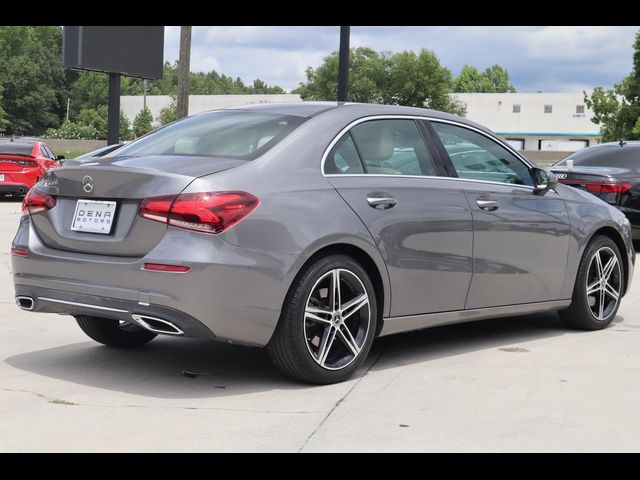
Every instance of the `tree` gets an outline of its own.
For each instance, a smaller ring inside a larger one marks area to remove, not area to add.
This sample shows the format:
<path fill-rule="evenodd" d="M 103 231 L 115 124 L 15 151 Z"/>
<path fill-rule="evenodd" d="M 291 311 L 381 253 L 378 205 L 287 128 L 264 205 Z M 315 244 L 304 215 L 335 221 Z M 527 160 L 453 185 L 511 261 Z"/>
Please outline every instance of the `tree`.
<path fill-rule="evenodd" d="M 508 71 L 499 65 L 494 65 L 488 68 L 482 73 L 476 68 L 465 64 L 461 70 L 459 75 L 453 80 L 453 91 L 460 93 L 495 93 L 516 92 L 515 87 L 510 84 Z"/>
<path fill-rule="evenodd" d="M 353 102 L 372 103 L 386 103 L 431 108 L 464 115 L 464 105 L 449 96 L 452 78 L 449 70 L 441 66 L 437 57 L 433 52 L 423 49 L 418 53 L 407 51 L 397 53 L 379 52 L 365 47 L 351 48 L 348 100 Z M 306 69 L 307 82 L 302 83 L 293 93 L 298 93 L 306 100 L 335 100 L 337 93 L 338 69 L 338 52 L 334 52 L 325 58 L 322 64 L 316 70 L 310 67 Z"/>
<path fill-rule="evenodd" d="M 634 140 L 640 139 L 640 31 L 636 33 L 634 44 L 633 67 L 632 72 L 619 83 L 615 84 L 613 89 L 606 90 L 601 87 L 596 87 L 590 96 L 584 91 L 585 104 L 593 111 L 592 121 L 601 126 L 601 136 L 603 142 L 613 141 Z"/>
<path fill-rule="evenodd" d="M 6 118 L 6 113 L 2 107 L 2 95 L 3 89 L 1 85 L 0 88 L 0 132 L 3 132 L 8 123 L 8 122 Z"/>
<path fill-rule="evenodd" d="M 166 106 L 161 109 L 158 116 L 157 120 L 161 125 L 165 125 L 174 121 L 177 119 L 176 110 L 176 98 L 172 96 L 170 103 Z"/>
<path fill-rule="evenodd" d="M 77 116 L 76 119 L 76 124 L 84 126 L 90 126 L 96 129 L 98 139 L 107 139 L 107 105 L 101 105 L 96 108 L 83 108 Z M 120 121 L 119 136 L 121 140 L 126 140 L 131 137 L 130 126 L 130 122 L 122 110 L 120 110 Z"/>
<path fill-rule="evenodd" d="M 190 74 L 190 61 L 191 39 L 192 26 L 181 26 L 178 68 L 178 88 L 176 106 L 176 112 L 177 118 L 182 118 L 188 116 L 189 104 Z"/>
<path fill-rule="evenodd" d="M 32 26 L 5 26 L 0 29 L 0 86 L 4 87 L 0 107 L 5 111 L 7 123 L 6 130 L 11 133 L 39 135 L 47 128 L 58 126 L 64 115 L 68 83 L 61 59 L 62 32 L 60 27 Z"/>
<path fill-rule="evenodd" d="M 153 117 L 150 110 L 148 108 L 144 108 L 137 114 L 134 120 L 133 125 L 134 132 L 137 138 L 149 132 L 153 129 L 152 125 Z"/>

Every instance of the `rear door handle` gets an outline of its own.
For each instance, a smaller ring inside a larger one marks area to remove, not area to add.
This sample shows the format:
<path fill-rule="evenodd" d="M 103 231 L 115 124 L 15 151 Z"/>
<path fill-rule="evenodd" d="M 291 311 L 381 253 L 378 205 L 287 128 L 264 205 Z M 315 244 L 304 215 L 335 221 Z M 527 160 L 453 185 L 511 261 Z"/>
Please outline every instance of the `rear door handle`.
<path fill-rule="evenodd" d="M 488 211 L 493 211 L 497 210 L 500 206 L 499 202 L 497 200 L 491 199 L 478 199 L 477 202 L 478 207 L 483 210 Z"/>
<path fill-rule="evenodd" d="M 385 192 L 372 192 L 367 195 L 367 201 L 370 206 L 377 209 L 382 209 L 382 210 L 391 208 L 397 205 L 398 201 L 394 196 Z"/>

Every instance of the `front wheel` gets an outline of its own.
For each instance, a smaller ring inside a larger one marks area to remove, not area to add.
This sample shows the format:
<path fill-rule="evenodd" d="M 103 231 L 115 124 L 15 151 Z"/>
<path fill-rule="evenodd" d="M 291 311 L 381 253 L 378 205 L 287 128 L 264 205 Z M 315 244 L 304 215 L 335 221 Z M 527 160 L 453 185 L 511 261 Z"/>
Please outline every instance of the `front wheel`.
<path fill-rule="evenodd" d="M 267 348 L 274 363 L 286 374 L 298 380 L 318 384 L 336 383 L 347 379 L 362 365 L 370 350 L 376 330 L 377 308 L 374 287 L 367 273 L 361 265 L 351 258 L 343 255 L 332 255 L 319 259 L 307 266 L 299 273 L 286 299 L 278 326 Z"/>
<path fill-rule="evenodd" d="M 618 247 L 613 240 L 605 236 L 595 236 L 585 250 L 578 272 L 571 305 L 568 309 L 558 312 L 566 324 L 572 327 L 585 330 L 597 330 L 605 328 L 611 323 L 617 313 L 622 295 L 624 284 L 622 261 Z"/>

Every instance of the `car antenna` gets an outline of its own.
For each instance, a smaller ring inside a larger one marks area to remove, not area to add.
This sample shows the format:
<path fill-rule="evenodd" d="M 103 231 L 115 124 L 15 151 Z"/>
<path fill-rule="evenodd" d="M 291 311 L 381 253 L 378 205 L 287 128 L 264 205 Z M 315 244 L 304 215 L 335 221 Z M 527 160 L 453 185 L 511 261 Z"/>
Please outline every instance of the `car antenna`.
<path fill-rule="evenodd" d="M 622 140 L 620 140 L 619 145 L 621 147 L 625 146 L 626 144 L 626 142 Z"/>

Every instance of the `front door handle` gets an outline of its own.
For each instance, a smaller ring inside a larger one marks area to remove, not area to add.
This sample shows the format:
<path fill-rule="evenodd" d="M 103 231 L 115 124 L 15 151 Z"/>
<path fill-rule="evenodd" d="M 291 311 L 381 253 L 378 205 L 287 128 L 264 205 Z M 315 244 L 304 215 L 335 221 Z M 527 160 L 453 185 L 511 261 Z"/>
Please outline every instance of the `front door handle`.
<path fill-rule="evenodd" d="M 497 210 L 500 206 L 499 202 L 497 200 L 491 199 L 478 199 L 477 202 L 478 207 L 483 210 L 488 211 L 493 211 Z"/>
<path fill-rule="evenodd" d="M 367 201 L 370 206 L 377 209 L 382 209 L 382 210 L 391 208 L 397 205 L 398 201 L 394 196 L 385 192 L 372 192 L 367 195 Z"/>

